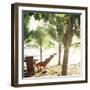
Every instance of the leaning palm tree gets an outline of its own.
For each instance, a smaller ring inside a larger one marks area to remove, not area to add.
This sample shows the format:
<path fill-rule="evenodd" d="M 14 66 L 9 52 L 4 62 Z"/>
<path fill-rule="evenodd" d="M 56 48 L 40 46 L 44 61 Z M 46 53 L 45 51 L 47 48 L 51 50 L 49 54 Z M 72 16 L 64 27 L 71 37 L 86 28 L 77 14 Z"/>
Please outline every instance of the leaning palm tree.
<path fill-rule="evenodd" d="M 31 35 L 32 41 L 32 42 L 31 46 L 36 47 L 38 48 L 39 46 L 40 52 L 40 61 L 42 61 L 42 48 L 51 47 L 53 46 L 53 44 L 49 39 L 49 37 L 46 32 L 46 29 L 43 27 L 38 26 L 36 29 L 37 30 L 33 30 Z"/>
<path fill-rule="evenodd" d="M 42 50 L 43 46 L 46 47 L 52 47 L 53 45 L 53 44 L 50 40 L 49 42 L 49 37 L 46 32 L 46 28 L 44 28 L 44 26 L 39 27 L 41 26 L 39 26 L 35 29 L 37 30 L 30 30 L 29 24 L 30 26 L 30 19 L 32 15 L 35 19 L 35 20 L 39 20 L 40 22 L 40 20 L 36 18 L 40 13 L 39 14 L 33 13 L 24 13 L 23 17 L 24 15 L 24 25 L 23 23 L 24 27 L 23 25 L 24 31 L 24 43 L 25 47 L 31 46 L 34 47 L 39 47 L 40 49 L 40 61 L 42 61 Z"/>

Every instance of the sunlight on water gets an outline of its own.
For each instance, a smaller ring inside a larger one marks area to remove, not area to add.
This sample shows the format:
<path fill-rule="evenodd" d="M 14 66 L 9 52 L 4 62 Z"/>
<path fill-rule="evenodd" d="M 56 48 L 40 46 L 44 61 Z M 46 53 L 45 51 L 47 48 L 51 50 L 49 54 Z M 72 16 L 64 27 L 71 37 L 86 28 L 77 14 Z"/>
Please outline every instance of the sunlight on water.
<path fill-rule="evenodd" d="M 58 64 L 58 50 L 55 48 L 50 48 L 48 49 L 43 49 L 43 54 L 42 52 L 43 58 L 42 56 L 43 61 L 47 58 L 54 53 L 57 53 L 55 57 L 52 59 L 48 65 L 51 66 Z M 70 48 L 69 57 L 68 64 L 76 64 L 80 63 L 81 59 L 80 49 L 72 48 Z M 39 59 L 40 57 L 39 47 L 38 49 L 34 48 L 25 48 L 24 51 L 24 56 L 33 56 L 34 59 L 38 59 L 38 62 L 41 60 Z M 64 54 L 64 50 L 62 48 L 61 57 L 61 64 L 63 60 L 63 55 L 64 55 L 63 52 Z"/>

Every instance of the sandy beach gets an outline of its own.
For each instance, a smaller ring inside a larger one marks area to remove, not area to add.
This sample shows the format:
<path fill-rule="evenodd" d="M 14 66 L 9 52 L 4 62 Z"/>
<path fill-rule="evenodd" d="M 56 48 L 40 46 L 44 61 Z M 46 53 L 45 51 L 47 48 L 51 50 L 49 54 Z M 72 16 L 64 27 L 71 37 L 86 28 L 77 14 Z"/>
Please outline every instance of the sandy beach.
<path fill-rule="evenodd" d="M 39 71 L 38 73 L 37 68 L 35 68 L 35 74 L 33 75 L 34 77 L 47 76 L 61 76 L 62 69 L 62 65 L 53 65 L 55 66 L 46 67 L 43 71 Z M 80 64 L 70 64 L 72 65 L 68 65 L 67 75 L 79 75 L 80 73 Z"/>

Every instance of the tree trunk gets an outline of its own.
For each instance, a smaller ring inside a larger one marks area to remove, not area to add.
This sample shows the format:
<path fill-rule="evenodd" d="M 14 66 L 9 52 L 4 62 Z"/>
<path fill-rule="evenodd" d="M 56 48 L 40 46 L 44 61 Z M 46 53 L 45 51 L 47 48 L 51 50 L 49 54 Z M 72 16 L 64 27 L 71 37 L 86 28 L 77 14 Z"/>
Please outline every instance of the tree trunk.
<path fill-rule="evenodd" d="M 68 25 L 67 30 L 64 36 L 64 55 L 62 67 L 62 75 L 67 75 L 67 68 L 68 60 L 69 52 L 69 48 L 71 44 L 74 32 L 72 28 L 73 28 L 73 21 L 71 20 L 73 20 L 71 16 L 69 16 L 68 21 Z"/>
<path fill-rule="evenodd" d="M 42 61 L 42 47 L 40 45 L 40 61 Z"/>
<path fill-rule="evenodd" d="M 68 61 L 69 51 L 69 47 L 65 47 L 64 51 L 64 55 L 62 67 L 62 75 L 67 75 L 67 69 Z"/>
<path fill-rule="evenodd" d="M 61 44 L 59 42 L 58 49 L 58 65 L 62 64 L 61 63 Z"/>

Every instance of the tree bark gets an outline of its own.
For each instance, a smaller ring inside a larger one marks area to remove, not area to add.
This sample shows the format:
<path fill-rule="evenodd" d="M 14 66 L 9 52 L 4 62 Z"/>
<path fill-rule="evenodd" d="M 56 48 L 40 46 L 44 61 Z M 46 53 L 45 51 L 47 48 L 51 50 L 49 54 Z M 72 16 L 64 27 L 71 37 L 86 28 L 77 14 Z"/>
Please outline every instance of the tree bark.
<path fill-rule="evenodd" d="M 64 55 L 62 69 L 62 75 L 67 75 L 67 69 L 68 61 L 69 53 L 69 49 L 71 45 L 73 36 L 75 32 L 76 28 L 74 30 L 73 27 L 75 23 L 75 17 L 71 15 L 69 15 L 68 20 L 68 25 L 67 30 L 64 36 L 64 49 L 65 47 L 64 51 Z"/>
<path fill-rule="evenodd" d="M 69 48 L 72 41 L 73 34 L 73 30 L 72 29 L 73 25 L 72 21 L 71 16 L 69 16 L 68 21 L 68 25 L 67 30 L 64 36 L 64 55 L 62 67 L 62 75 L 67 75 L 67 67 L 69 54 Z"/>
<path fill-rule="evenodd" d="M 61 63 L 61 44 L 59 42 L 58 49 L 58 65 L 62 64 Z"/>
<path fill-rule="evenodd" d="M 64 55 L 62 67 L 62 75 L 67 75 L 67 67 L 68 63 L 69 51 L 69 47 L 66 47 L 64 50 Z"/>
<path fill-rule="evenodd" d="M 42 63 L 42 47 L 40 45 L 40 60 Z"/>

